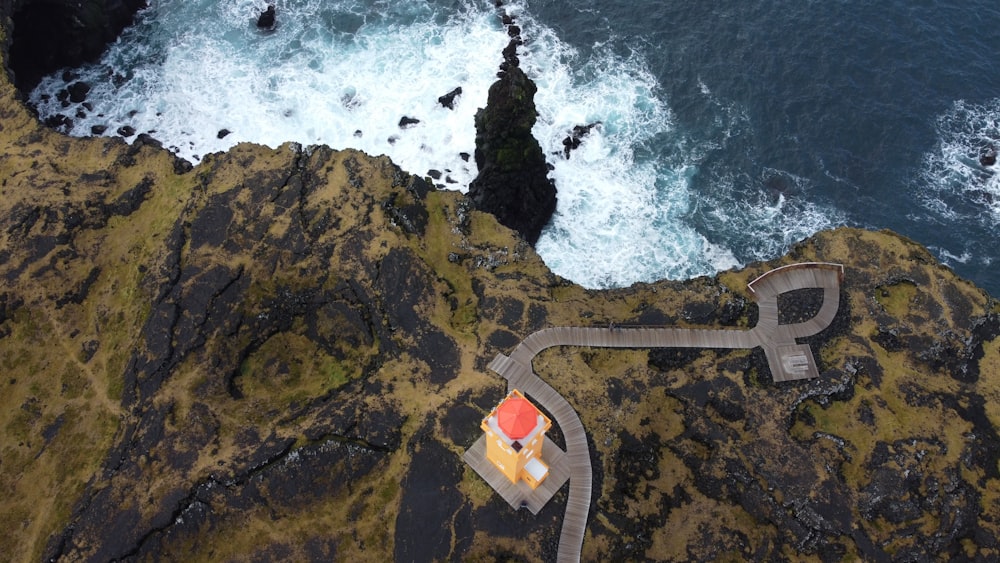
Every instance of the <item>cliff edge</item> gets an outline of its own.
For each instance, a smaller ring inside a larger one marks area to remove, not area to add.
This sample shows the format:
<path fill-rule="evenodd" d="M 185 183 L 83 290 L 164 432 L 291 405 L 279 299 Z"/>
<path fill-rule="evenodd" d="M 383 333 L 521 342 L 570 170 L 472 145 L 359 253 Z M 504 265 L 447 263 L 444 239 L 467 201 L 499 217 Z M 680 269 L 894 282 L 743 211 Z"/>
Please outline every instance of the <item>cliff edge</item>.
<path fill-rule="evenodd" d="M 534 245 L 556 209 L 556 186 L 547 176 L 549 170 L 542 149 L 531 133 L 537 116 L 534 99 L 537 88 L 519 66 L 517 48 L 521 41 L 517 26 L 508 24 L 513 37 L 503 52 L 504 58 L 497 80 L 489 89 L 487 106 L 475 114 L 476 138 L 475 160 L 480 174 L 469 185 L 468 196 L 476 209 L 494 214 L 500 223 L 518 232 L 529 244 Z"/>
<path fill-rule="evenodd" d="M 18 87 L 25 91 L 32 89 L 43 76 L 64 67 L 73 67 L 98 59 L 108 43 L 115 40 L 124 28 L 131 24 L 136 13 L 147 5 L 146 0 L 6 0 L 0 11 L 4 16 L 0 23 L 7 33 L 5 67 L 11 72 Z"/>

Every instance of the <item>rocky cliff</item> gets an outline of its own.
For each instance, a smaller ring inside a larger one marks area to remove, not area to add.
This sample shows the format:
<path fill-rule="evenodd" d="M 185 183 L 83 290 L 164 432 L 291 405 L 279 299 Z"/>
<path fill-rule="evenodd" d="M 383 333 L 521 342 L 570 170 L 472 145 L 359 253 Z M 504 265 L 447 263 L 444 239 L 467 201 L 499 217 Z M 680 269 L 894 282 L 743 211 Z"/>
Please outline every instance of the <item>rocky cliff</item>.
<path fill-rule="evenodd" d="M 489 88 L 487 106 L 479 110 L 475 116 L 476 136 L 475 160 L 480 174 L 470 183 L 468 195 L 475 208 L 492 214 L 502 224 L 518 232 L 529 244 L 534 245 L 556 208 L 556 186 L 547 176 L 549 171 L 542 149 L 531 133 L 537 117 L 534 98 L 537 88 L 520 67 L 516 49 L 521 43 L 519 29 L 508 16 L 504 16 L 512 39 L 503 52 L 504 58 L 497 81 Z"/>
<path fill-rule="evenodd" d="M 386 159 L 321 147 L 240 145 L 191 169 L 150 140 L 71 139 L 46 129 L 21 105 L 11 81 L 0 77 L 0 479 L 0 552 L 13 561 L 144 559 L 188 560 L 553 559 L 566 500 L 564 490 L 537 516 L 511 509 L 462 463 L 460 455 L 478 436 L 480 418 L 504 395 L 505 384 L 484 366 L 532 331 L 548 326 L 635 323 L 697 327 L 749 327 L 757 320 L 745 283 L 775 265 L 814 259 L 845 264 L 839 316 L 829 329 L 809 340 L 822 372 L 817 380 L 773 385 L 761 351 L 556 349 L 541 354 L 534 368 L 575 406 L 588 433 L 596 475 L 583 559 L 920 560 L 939 558 L 994 560 L 1000 557 L 1000 307 L 994 299 L 936 262 L 922 246 L 891 233 L 843 229 L 817 234 L 778 260 L 687 282 L 664 281 L 611 291 L 590 291 L 554 276 L 525 242 L 459 193 L 435 190 Z M 817 309 L 817 295 L 807 290 L 783 295 L 786 323 Z"/>

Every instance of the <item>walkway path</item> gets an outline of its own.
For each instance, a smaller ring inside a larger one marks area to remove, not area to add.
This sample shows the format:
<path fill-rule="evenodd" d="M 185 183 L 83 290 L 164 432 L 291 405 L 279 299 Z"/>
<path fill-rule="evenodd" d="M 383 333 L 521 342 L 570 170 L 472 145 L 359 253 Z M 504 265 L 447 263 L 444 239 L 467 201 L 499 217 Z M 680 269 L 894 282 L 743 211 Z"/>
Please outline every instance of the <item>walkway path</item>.
<path fill-rule="evenodd" d="M 719 348 L 763 348 L 775 382 L 817 377 L 818 372 L 809 346 L 797 344 L 795 339 L 815 335 L 831 324 L 839 308 L 839 289 L 843 274 L 842 265 L 825 263 L 802 263 L 772 270 L 747 284 L 759 308 L 758 324 L 751 330 L 724 330 L 636 327 L 612 327 L 605 328 L 559 327 L 544 329 L 530 335 L 508 356 L 499 354 L 488 366 L 507 379 L 509 391 L 516 388 L 533 398 L 550 413 L 563 432 L 570 467 L 569 492 L 558 552 L 558 561 L 579 561 L 592 493 L 592 471 L 586 434 L 578 415 L 563 397 L 534 373 L 532 361 L 539 352 L 555 346 L 576 346 L 632 348 L 679 347 Z M 777 295 L 804 288 L 822 288 L 824 292 L 822 307 L 812 319 L 795 324 L 779 324 Z"/>

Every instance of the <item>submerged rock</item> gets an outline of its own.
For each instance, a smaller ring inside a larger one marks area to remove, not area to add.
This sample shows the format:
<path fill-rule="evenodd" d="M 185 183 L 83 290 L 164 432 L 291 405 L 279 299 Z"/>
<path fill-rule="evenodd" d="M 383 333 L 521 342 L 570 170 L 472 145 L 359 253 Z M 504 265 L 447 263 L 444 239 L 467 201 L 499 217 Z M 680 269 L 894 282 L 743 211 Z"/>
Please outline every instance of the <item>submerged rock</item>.
<path fill-rule="evenodd" d="M 438 102 L 444 107 L 448 109 L 454 109 L 454 105 L 457 97 L 461 95 L 463 91 L 461 87 L 456 87 L 456 88 L 444 95 L 438 98 Z"/>
<path fill-rule="evenodd" d="M 583 126 L 579 125 L 575 126 L 569 136 L 563 139 L 564 151 L 564 157 L 569 160 L 571 151 L 577 149 L 581 145 L 583 138 L 587 136 L 593 128 L 599 126 L 601 122 L 596 122 Z"/>
<path fill-rule="evenodd" d="M 90 90 L 91 90 L 91 86 L 85 82 L 81 81 L 76 81 L 68 86 L 67 88 L 69 95 L 69 101 L 76 103 L 81 103 L 85 101 Z"/>
<path fill-rule="evenodd" d="M 997 160 L 997 149 L 993 144 L 989 144 L 982 147 L 979 152 L 979 161 L 982 166 L 992 166 L 996 164 Z"/>

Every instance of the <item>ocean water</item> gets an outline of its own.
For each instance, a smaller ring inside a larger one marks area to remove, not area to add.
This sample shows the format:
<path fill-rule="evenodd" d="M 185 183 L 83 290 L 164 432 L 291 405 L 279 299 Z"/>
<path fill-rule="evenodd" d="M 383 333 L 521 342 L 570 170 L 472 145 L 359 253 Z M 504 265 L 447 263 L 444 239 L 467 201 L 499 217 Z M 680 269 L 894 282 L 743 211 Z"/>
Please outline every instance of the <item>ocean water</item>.
<path fill-rule="evenodd" d="M 684 279 L 782 255 L 792 244 L 822 229 L 840 225 L 893 229 L 922 243 L 960 274 L 1000 296 L 1000 167 L 979 164 L 982 147 L 1000 144 L 1000 4 L 978 0 L 957 3 L 940 0 L 726 2 L 590 0 L 521 0 L 504 4 L 522 28 L 521 65 L 538 85 L 536 134 L 552 165 L 559 201 L 555 217 L 538 242 L 537 250 L 554 272 L 591 288 L 608 287 L 664 278 Z M 48 76 L 29 96 L 43 118 L 62 113 L 72 120 L 68 133 L 85 137 L 98 125 L 110 136 L 124 125 L 150 134 L 192 163 L 244 140 L 275 146 L 287 140 L 385 154 L 412 173 L 434 175 L 441 187 L 463 191 L 475 176 L 473 115 L 484 104 L 508 40 L 492 1 L 276 0 L 278 26 L 272 33 L 256 30 L 255 15 L 267 5 L 259 0 L 152 0 L 139 19 L 96 64 L 70 71 L 68 82 L 83 80 L 92 87 L 85 103 L 72 103 L 57 94 L 67 86 L 65 71 Z M 567 159 L 561 142 L 575 126 L 599 123 Z M 457 87 L 463 88 L 452 111 L 441 106 L 436 99 Z M 420 121 L 401 128 L 403 116 Z"/>

